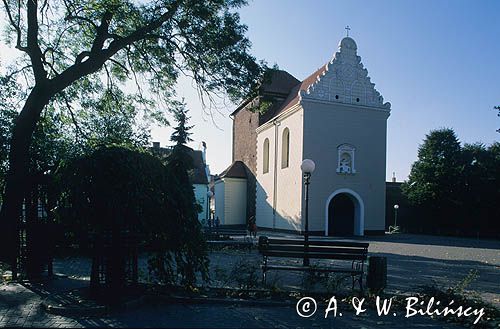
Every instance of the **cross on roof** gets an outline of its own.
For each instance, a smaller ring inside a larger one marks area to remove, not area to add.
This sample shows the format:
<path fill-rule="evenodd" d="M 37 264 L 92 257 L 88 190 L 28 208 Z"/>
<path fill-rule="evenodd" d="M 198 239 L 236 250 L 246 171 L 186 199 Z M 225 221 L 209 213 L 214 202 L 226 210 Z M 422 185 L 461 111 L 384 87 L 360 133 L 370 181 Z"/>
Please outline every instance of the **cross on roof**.
<path fill-rule="evenodd" d="M 347 25 L 345 28 L 347 36 L 348 38 L 349 36 L 349 31 L 352 29 Z"/>

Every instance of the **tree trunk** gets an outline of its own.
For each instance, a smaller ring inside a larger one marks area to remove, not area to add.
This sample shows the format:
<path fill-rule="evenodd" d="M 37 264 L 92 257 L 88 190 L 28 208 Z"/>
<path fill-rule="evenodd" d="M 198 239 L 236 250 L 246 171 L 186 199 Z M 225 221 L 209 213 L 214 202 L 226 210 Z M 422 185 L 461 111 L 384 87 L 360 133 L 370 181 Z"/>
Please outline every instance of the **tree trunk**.
<path fill-rule="evenodd" d="M 1 225 L 0 247 L 1 259 L 11 264 L 13 275 L 13 280 L 17 279 L 18 268 L 19 246 L 19 229 L 22 201 L 26 191 L 29 172 L 29 161 L 30 163 L 29 150 L 33 133 L 42 111 L 53 95 L 53 91 L 45 86 L 37 85 L 31 91 L 22 110 L 16 119 L 14 124 L 9 154 L 9 169 L 7 174 L 4 195 L 4 201 L 0 213 L 0 227 Z"/>

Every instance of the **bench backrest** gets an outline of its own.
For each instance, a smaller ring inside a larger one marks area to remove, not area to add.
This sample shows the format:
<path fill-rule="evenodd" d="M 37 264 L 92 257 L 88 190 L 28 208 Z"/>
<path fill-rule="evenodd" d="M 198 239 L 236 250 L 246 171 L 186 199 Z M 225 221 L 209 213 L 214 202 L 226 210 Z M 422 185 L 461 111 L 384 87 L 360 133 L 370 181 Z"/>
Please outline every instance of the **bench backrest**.
<path fill-rule="evenodd" d="M 367 260 L 369 243 L 359 242 L 338 241 L 324 240 L 309 240 L 309 245 L 307 249 L 307 255 L 309 258 L 326 259 L 333 259 L 356 260 L 363 261 Z M 259 251 L 262 255 L 267 256 L 298 258 L 303 258 L 306 252 L 303 239 L 291 239 L 269 238 L 262 235 L 259 239 Z"/>

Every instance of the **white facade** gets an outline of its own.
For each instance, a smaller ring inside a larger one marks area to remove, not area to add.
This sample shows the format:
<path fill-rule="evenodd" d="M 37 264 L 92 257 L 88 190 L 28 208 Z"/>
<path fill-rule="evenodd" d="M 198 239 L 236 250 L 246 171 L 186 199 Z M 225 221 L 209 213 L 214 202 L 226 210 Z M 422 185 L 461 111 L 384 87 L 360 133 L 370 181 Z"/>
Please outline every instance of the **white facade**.
<path fill-rule="evenodd" d="M 246 203 L 247 197 L 247 180 L 244 178 L 234 178 L 226 177 L 215 181 L 215 218 L 219 217 L 220 225 L 246 225 L 246 215 L 247 207 Z"/>
<path fill-rule="evenodd" d="M 301 230 L 301 207 L 302 187 L 300 166 L 302 159 L 303 136 L 302 132 L 303 122 L 303 110 L 299 107 L 295 107 L 278 119 L 264 124 L 257 129 L 257 167 L 256 220 L 259 226 L 276 229 Z M 288 167 L 283 168 L 283 135 L 286 129 L 289 133 L 289 156 Z M 264 144 L 267 138 L 269 142 L 269 171 L 264 174 L 264 160 L 268 158 L 264 156 Z"/>
<path fill-rule="evenodd" d="M 309 212 L 309 230 L 320 234 L 334 235 L 344 229 L 355 235 L 362 235 L 369 231 L 384 232 L 385 222 L 386 123 L 390 113 L 390 103 L 384 103 L 382 97 L 374 87 L 357 53 L 357 45 L 349 36 L 342 40 L 332 60 L 312 76 L 305 80 L 297 92 L 297 100 L 272 119 L 257 129 L 257 181 L 256 218 L 258 227 L 303 231 L 303 193 L 301 163 L 306 157 L 316 162 L 316 169 L 311 178 Z M 283 167 L 284 148 L 282 134 L 288 128 L 290 138 L 288 166 Z M 348 222 L 346 229 L 338 225 L 347 218 Z M 269 148 L 269 157 L 263 153 Z M 344 201 L 339 201 L 338 196 L 344 197 Z M 269 171 L 265 162 L 269 159 Z M 340 206 L 341 202 L 352 204 Z"/>

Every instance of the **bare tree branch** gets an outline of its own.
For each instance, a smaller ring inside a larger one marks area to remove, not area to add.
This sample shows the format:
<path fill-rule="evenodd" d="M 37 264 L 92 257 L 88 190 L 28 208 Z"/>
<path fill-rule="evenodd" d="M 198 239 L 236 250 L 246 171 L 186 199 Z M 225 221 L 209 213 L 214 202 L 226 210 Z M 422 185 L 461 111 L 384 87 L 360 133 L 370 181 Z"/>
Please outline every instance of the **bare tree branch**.
<path fill-rule="evenodd" d="M 37 7 L 37 0 L 27 0 L 27 22 L 28 26 L 27 35 L 27 52 L 30 57 L 33 66 L 33 70 L 36 82 L 44 82 L 47 77 L 47 73 L 44 68 L 42 59 L 43 55 L 38 42 L 38 34 L 39 26 L 38 28 Z"/>
<path fill-rule="evenodd" d="M 6 0 L 2 0 L 8 16 L 10 24 L 16 31 L 17 36 L 16 37 L 16 48 L 24 52 L 27 52 L 27 48 L 23 46 L 22 45 L 22 33 L 19 22 L 19 15 L 18 18 L 18 22 L 16 23 L 12 15 L 10 7 Z"/>

